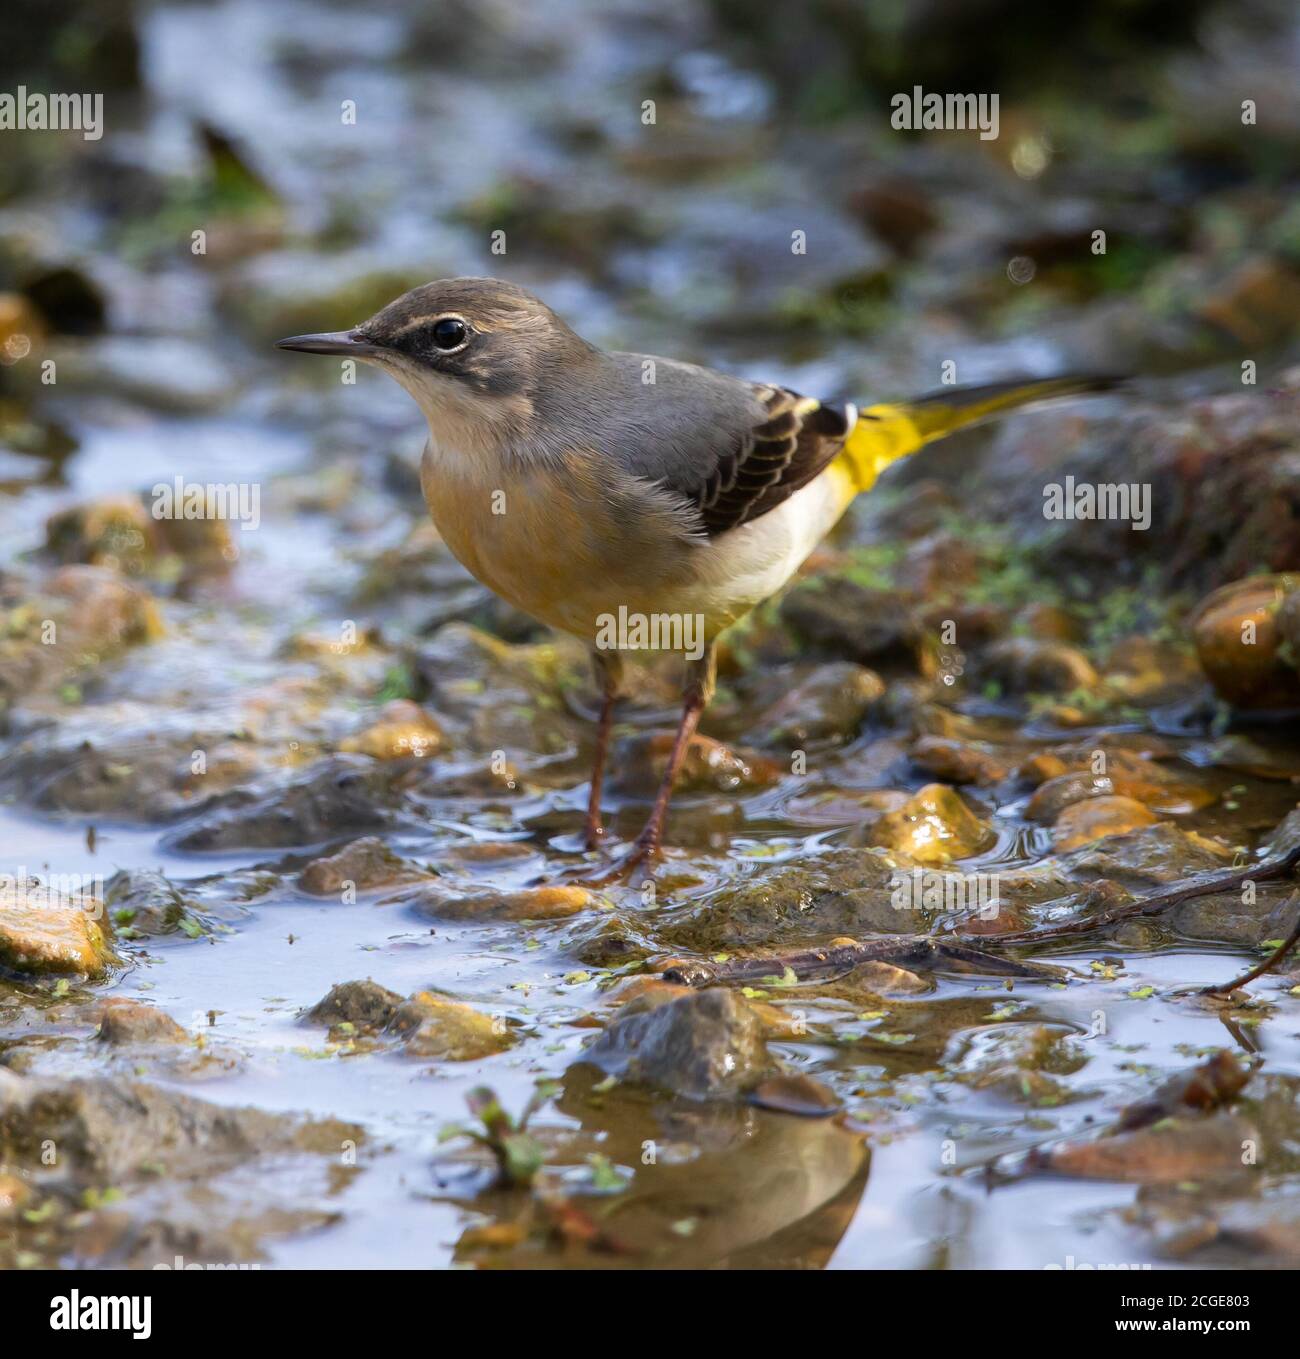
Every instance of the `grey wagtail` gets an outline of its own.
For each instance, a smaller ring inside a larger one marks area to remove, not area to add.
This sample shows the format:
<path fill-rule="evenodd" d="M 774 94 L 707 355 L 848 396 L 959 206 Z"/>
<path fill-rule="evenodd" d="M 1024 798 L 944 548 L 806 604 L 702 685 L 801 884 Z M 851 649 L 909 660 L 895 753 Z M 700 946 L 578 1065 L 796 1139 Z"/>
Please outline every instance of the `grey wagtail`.
<path fill-rule="evenodd" d="M 588 848 L 600 841 L 602 782 L 624 655 L 650 642 L 697 637 L 685 679 L 682 716 L 660 788 L 644 829 L 619 866 L 627 870 L 658 852 L 674 781 L 715 683 L 714 643 L 717 635 L 783 586 L 859 494 L 869 490 L 885 467 L 935 440 L 988 417 L 1035 401 L 1111 387 L 1112 379 L 1067 377 L 958 388 L 898 404 L 837 405 L 670 359 L 600 349 L 582 339 L 542 301 L 515 285 L 490 278 L 455 278 L 418 286 L 351 331 L 296 336 L 278 341 L 279 348 L 354 358 L 381 367 L 409 392 L 427 419 L 430 435 L 421 464 L 421 486 L 434 523 L 452 552 L 475 577 L 522 611 L 589 644 L 602 698 L 586 825 Z M 611 630 L 611 619 L 634 625 Z"/>

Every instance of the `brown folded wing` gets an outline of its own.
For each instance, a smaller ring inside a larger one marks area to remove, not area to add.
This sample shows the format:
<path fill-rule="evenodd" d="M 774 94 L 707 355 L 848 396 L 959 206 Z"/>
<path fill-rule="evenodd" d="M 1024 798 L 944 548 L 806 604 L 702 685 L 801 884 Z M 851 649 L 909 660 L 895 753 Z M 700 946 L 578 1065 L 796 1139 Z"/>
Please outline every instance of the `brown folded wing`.
<path fill-rule="evenodd" d="M 820 474 L 841 450 L 850 428 L 848 414 L 841 408 L 824 405 L 783 388 L 758 388 L 767 417 L 728 451 L 720 452 L 709 471 L 694 485 L 673 487 L 696 507 L 706 532 L 711 537 L 749 522 L 771 511 Z"/>

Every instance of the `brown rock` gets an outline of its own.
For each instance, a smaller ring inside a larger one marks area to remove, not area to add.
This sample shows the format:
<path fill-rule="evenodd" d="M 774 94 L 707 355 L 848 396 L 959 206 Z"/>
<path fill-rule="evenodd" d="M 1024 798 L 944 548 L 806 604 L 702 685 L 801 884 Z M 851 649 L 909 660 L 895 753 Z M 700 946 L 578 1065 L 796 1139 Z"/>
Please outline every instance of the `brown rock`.
<path fill-rule="evenodd" d="M 774 1066 L 765 1049 L 760 1021 L 745 1001 L 729 990 L 716 988 L 694 992 L 660 1005 L 641 1000 L 627 1004 L 584 1055 L 584 1060 L 621 1078 L 696 1098 L 715 1098 L 735 1094 L 755 1086 Z"/>
<path fill-rule="evenodd" d="M 345 1140 L 360 1144 L 367 1134 L 355 1125 L 332 1120 L 309 1121 L 257 1109 L 221 1106 L 144 1082 L 115 1079 L 52 1081 L 12 1077 L 0 1081 L 0 1162 L 37 1167 L 51 1140 L 58 1148 L 60 1174 L 79 1185 L 116 1186 L 136 1180 L 145 1164 L 164 1163 L 170 1180 L 208 1181 L 216 1171 L 265 1155 L 296 1150 L 337 1157 Z"/>
<path fill-rule="evenodd" d="M 1078 620 L 1062 607 L 1041 602 L 1032 602 L 1018 614 L 1018 620 L 1029 636 L 1046 641 L 1068 643 L 1076 643 L 1082 639 L 1084 631 Z"/>
<path fill-rule="evenodd" d="M 118 494 L 62 510 L 51 517 L 46 523 L 46 550 L 62 562 L 92 565 L 132 575 L 142 574 L 153 566 L 162 546 L 158 522 L 153 519 L 138 496 Z"/>
<path fill-rule="evenodd" d="M 924 190 L 902 178 L 878 180 L 855 191 L 850 200 L 851 210 L 866 222 L 874 233 L 902 255 L 909 257 L 915 254 L 923 240 L 939 223 L 939 217 L 930 198 Z"/>
<path fill-rule="evenodd" d="M 1203 318 L 1227 333 L 1237 344 L 1247 347 L 1267 346 L 1292 334 L 1300 319 L 1300 274 L 1284 260 L 1270 255 L 1257 255 L 1246 260 L 1204 298 L 1198 309 Z"/>
<path fill-rule="evenodd" d="M 127 998 L 106 1000 L 101 1009 L 99 1040 L 117 1046 L 136 1044 L 177 1044 L 189 1042 L 189 1035 L 170 1015 L 154 1006 Z"/>
<path fill-rule="evenodd" d="M 977 912 L 959 921 L 955 926 L 956 932 L 963 935 L 992 936 L 1019 932 L 1030 927 L 1032 919 L 1022 907 L 1000 902 L 989 913 Z"/>
<path fill-rule="evenodd" d="M 933 981 L 914 972 L 883 961 L 876 960 L 862 963 L 841 979 L 840 984 L 847 988 L 859 988 L 883 997 L 890 997 L 922 994 L 933 990 L 935 985 Z"/>
<path fill-rule="evenodd" d="M 991 1090 L 1017 1102 L 1056 1103 L 1067 1096 L 1067 1087 L 1056 1077 L 1081 1069 L 1088 1059 L 1069 1029 L 1047 1024 L 1001 1022 L 952 1038 L 944 1060 L 959 1081 L 976 1089 Z"/>
<path fill-rule="evenodd" d="M 738 751 L 706 736 L 695 734 L 688 747 L 677 783 L 678 789 L 727 792 L 768 787 L 779 779 L 783 771 L 772 761 L 764 756 Z M 662 731 L 636 737 L 619 744 L 612 785 L 621 791 L 642 795 L 654 794 L 661 783 L 675 739 L 675 732 Z"/>
<path fill-rule="evenodd" d="M 50 593 L 68 604 L 67 624 L 77 639 L 95 640 L 102 653 L 138 642 L 148 641 L 162 635 L 162 626 L 154 603 L 147 593 L 121 580 L 108 571 L 89 566 L 69 565 L 56 572 L 50 583 Z"/>
<path fill-rule="evenodd" d="M 1030 820 L 1050 824 L 1068 807 L 1091 798 L 1114 796 L 1116 790 L 1110 777 L 1076 773 L 1066 773 L 1048 779 L 1038 787 L 1026 806 L 1025 815 Z"/>
<path fill-rule="evenodd" d="M 814 651 L 869 665 L 914 665 L 920 642 L 918 624 L 896 590 L 869 588 L 843 575 L 820 575 L 803 580 L 783 597 L 779 610 L 782 620 Z"/>
<path fill-rule="evenodd" d="M 118 961 L 112 953 L 105 932 L 102 903 L 95 899 L 80 900 L 56 894 L 33 880 L 26 884 L 12 884 L 0 889 L 0 965 L 21 973 L 102 976 Z"/>
<path fill-rule="evenodd" d="M 444 861 L 476 868 L 483 866 L 496 867 L 504 864 L 521 863 L 538 855 L 538 850 L 531 844 L 509 841 L 469 841 L 449 847 L 439 853 L 439 862 Z"/>
<path fill-rule="evenodd" d="M 1026 782 L 1035 786 L 1071 771 L 1072 765 L 1059 755 L 1052 752 L 1041 752 L 1025 759 L 1017 770 L 1018 776 Z"/>
<path fill-rule="evenodd" d="M 467 889 L 457 890 L 439 885 L 419 889 L 395 899 L 411 905 L 420 913 L 436 919 L 465 920 L 545 920 L 572 916 L 597 904 L 598 898 L 589 889 L 576 885 L 557 885 L 505 891 Z"/>
<path fill-rule="evenodd" d="M 320 896 L 338 896 L 349 883 L 358 891 L 419 880 L 430 875 L 413 862 L 403 859 L 377 837 L 363 837 L 345 846 L 334 854 L 312 861 L 302 870 L 297 883 L 303 891 Z"/>
<path fill-rule="evenodd" d="M 1116 1126 L 1117 1131 L 1129 1131 L 1158 1122 L 1161 1118 L 1189 1110 L 1208 1111 L 1230 1102 L 1244 1088 L 1251 1074 L 1234 1053 L 1221 1048 L 1201 1065 L 1167 1079 L 1149 1098 L 1124 1107 Z"/>
<path fill-rule="evenodd" d="M 657 976 L 643 975 L 626 979 L 615 989 L 614 997 L 621 1006 L 634 1000 L 647 999 L 654 1004 L 670 1001 L 690 992 L 691 988 L 684 985 L 668 982 Z"/>
<path fill-rule="evenodd" d="M 896 570 L 896 579 L 900 588 L 923 598 L 931 598 L 939 592 L 963 589 L 978 573 L 980 566 L 980 552 L 963 536 L 945 529 L 939 529 L 907 545 L 903 558 Z"/>
<path fill-rule="evenodd" d="M 1027 818 L 1049 824 L 1068 806 L 1092 798 L 1120 795 L 1141 802 L 1153 811 L 1171 815 L 1182 815 L 1209 805 L 1215 800 L 1214 795 L 1205 785 L 1179 779 L 1153 762 L 1119 750 L 1103 752 L 1105 773 L 1095 774 L 1077 769 L 1057 775 L 1041 783 L 1026 807 Z M 1086 764 L 1091 765 L 1094 757 L 1088 756 Z M 1082 759 L 1071 763 L 1086 763 Z"/>
<path fill-rule="evenodd" d="M 1057 818 L 1053 830 L 1055 847 L 1060 852 L 1065 852 L 1110 836 L 1122 835 L 1137 828 L 1154 824 L 1157 819 L 1144 805 L 1131 798 L 1119 796 L 1101 796 L 1067 806 Z"/>
<path fill-rule="evenodd" d="M 380 760 L 428 757 L 442 748 L 445 738 L 442 726 L 417 704 L 408 700 L 394 700 L 383 707 L 377 721 L 339 743 L 339 749 L 344 752 L 364 754 Z"/>
<path fill-rule="evenodd" d="M 235 537 L 231 532 L 229 519 L 206 514 L 203 518 L 189 519 L 175 516 L 156 521 L 165 549 L 181 559 L 189 574 L 218 573 L 227 570 L 239 559 L 239 548 Z"/>
<path fill-rule="evenodd" d="M 304 1017 L 307 1022 L 332 1026 L 343 1023 L 374 1029 L 385 1027 L 392 1019 L 404 998 L 368 979 L 336 984 Z"/>
<path fill-rule="evenodd" d="M 868 711 L 885 693 L 884 681 L 874 671 L 847 661 L 824 664 L 787 693 L 759 719 L 759 726 L 764 731 L 763 744 L 795 748 L 822 741 L 849 741 L 856 735 Z"/>
<path fill-rule="evenodd" d="M 1258 1132 L 1250 1122 L 1234 1115 L 1222 1114 L 1207 1119 L 1170 1118 L 1157 1125 L 1086 1142 L 1064 1142 L 1046 1152 L 1046 1166 L 1056 1173 L 1075 1177 L 1155 1184 L 1173 1184 L 1241 1173 L 1246 1145 L 1259 1142 Z"/>
<path fill-rule="evenodd" d="M 122 495 L 105 497 L 58 512 L 46 522 L 46 549 L 62 562 L 93 565 L 130 575 L 157 573 L 169 553 L 182 559 L 188 567 L 204 570 L 225 570 L 238 556 L 226 520 L 213 513 L 190 519 L 181 514 L 156 519 L 144 496 Z"/>
<path fill-rule="evenodd" d="M 416 1057 L 452 1061 L 478 1060 L 505 1050 L 515 1041 L 507 1026 L 469 1005 L 426 991 L 417 993 L 398 1006 L 389 1023 L 388 1029 L 403 1036 L 407 1053 Z"/>
<path fill-rule="evenodd" d="M 1242 709 L 1262 709 L 1300 705 L 1300 678 L 1295 667 L 1300 660 L 1289 649 L 1281 650 L 1283 639 L 1278 620 L 1287 598 L 1300 584 L 1300 578 L 1273 574 L 1236 581 L 1213 592 L 1192 612 L 1191 625 L 1198 658 L 1206 675 L 1220 697 Z M 1290 609 L 1283 617 L 1290 622 Z"/>
<path fill-rule="evenodd" d="M 0 1172 L 0 1223 L 12 1220 L 24 1209 L 30 1200 L 32 1192 L 30 1186 L 16 1176 L 5 1172 Z"/>
<path fill-rule="evenodd" d="M 995 837 L 991 827 L 979 819 L 952 788 L 941 784 L 930 784 L 918 790 L 899 811 L 887 813 L 868 832 L 873 843 L 901 851 L 919 863 L 941 863 L 970 856 L 989 846 Z"/>
<path fill-rule="evenodd" d="M 998 783 L 1010 773 L 1010 763 L 996 754 L 989 748 L 972 742 L 930 735 L 919 737 L 910 751 L 912 762 L 924 772 L 945 783 L 956 785 L 967 784 L 986 786 Z"/>
<path fill-rule="evenodd" d="M 1022 637 L 1013 637 L 994 643 L 979 657 L 979 672 L 982 678 L 996 682 L 1007 692 L 1015 694 L 1045 693 L 1068 694 L 1076 690 L 1093 690 L 1099 685 L 1099 675 L 1081 651 L 1062 643 Z"/>
<path fill-rule="evenodd" d="M 840 1111 L 843 1107 L 839 1099 L 829 1087 L 805 1073 L 783 1073 L 768 1077 L 759 1083 L 750 1094 L 750 1101 L 762 1108 L 803 1117 L 828 1117 Z"/>
<path fill-rule="evenodd" d="M 47 327 L 31 299 L 22 293 L 6 291 L 0 294 L 0 346 L 7 358 L 25 356 L 30 352 L 30 346 L 38 346 L 45 340 Z"/>
<path fill-rule="evenodd" d="M 13 582 L 0 580 L 0 609 L 7 613 L 5 630 L 0 631 L 0 705 L 19 697 L 27 703 L 80 676 L 128 646 L 152 640 L 163 632 L 156 607 L 149 594 L 110 569 L 72 564 L 59 569 L 41 593 L 25 598 L 14 591 Z"/>

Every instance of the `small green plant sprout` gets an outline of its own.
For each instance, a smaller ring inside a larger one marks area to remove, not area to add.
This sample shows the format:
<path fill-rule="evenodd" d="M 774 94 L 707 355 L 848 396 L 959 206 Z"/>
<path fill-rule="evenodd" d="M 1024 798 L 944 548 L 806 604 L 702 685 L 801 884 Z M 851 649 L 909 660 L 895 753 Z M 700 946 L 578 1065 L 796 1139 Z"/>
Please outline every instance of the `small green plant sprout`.
<path fill-rule="evenodd" d="M 517 1120 L 503 1109 L 495 1092 L 486 1086 L 475 1087 L 466 1097 L 469 1112 L 481 1126 L 475 1127 L 458 1124 L 446 1126 L 440 1133 L 439 1143 L 459 1137 L 471 1139 L 490 1151 L 497 1163 L 498 1181 L 503 1186 L 526 1188 L 532 1185 L 544 1162 L 545 1152 L 537 1140 L 527 1133 L 527 1125 L 531 1117 L 559 1092 L 559 1083 L 550 1079 L 539 1082 Z"/>

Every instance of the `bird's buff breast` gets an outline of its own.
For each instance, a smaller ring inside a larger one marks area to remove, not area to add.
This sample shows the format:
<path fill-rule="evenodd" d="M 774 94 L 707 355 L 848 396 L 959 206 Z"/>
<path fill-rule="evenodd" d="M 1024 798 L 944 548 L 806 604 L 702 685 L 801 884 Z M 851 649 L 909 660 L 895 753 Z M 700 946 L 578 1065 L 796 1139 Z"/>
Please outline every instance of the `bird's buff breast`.
<path fill-rule="evenodd" d="M 448 459 L 431 445 L 425 452 L 421 472 L 422 490 L 435 526 L 454 555 L 478 580 L 528 615 L 595 646 L 634 650 L 689 650 L 695 642 L 708 641 L 781 587 L 842 511 L 844 499 L 830 471 L 762 519 L 709 541 L 682 534 L 680 522 L 649 498 L 638 498 L 639 513 L 629 514 L 607 487 L 594 483 L 586 460 L 562 468 L 491 470 L 462 458 Z M 660 631 L 636 633 L 638 625 Z"/>
<path fill-rule="evenodd" d="M 657 564 L 653 543 L 629 544 L 626 525 L 620 526 L 594 487 L 587 486 L 583 476 L 564 469 L 510 469 L 508 476 L 481 470 L 462 459 L 447 459 L 431 447 L 425 450 L 421 471 L 422 491 L 433 522 L 452 553 L 473 576 L 508 602 L 538 620 L 596 645 L 604 618 L 620 609 L 644 610 L 671 592 L 672 580 L 683 572 L 681 562 Z"/>

